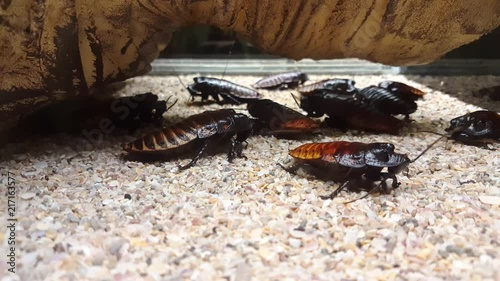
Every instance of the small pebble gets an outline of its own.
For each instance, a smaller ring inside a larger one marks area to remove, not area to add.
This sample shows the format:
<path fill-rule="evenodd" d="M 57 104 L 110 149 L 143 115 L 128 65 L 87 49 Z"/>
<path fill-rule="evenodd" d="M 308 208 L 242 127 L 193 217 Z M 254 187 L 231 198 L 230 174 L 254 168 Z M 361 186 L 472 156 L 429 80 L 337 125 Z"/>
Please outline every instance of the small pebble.
<path fill-rule="evenodd" d="M 36 194 L 32 192 L 29 192 L 21 194 L 21 199 L 27 200 L 31 199 L 36 196 Z"/>
<path fill-rule="evenodd" d="M 499 206 L 500 204 L 500 196 L 490 196 L 482 195 L 484 196 L 479 196 L 479 199 L 482 203 L 492 205 Z"/>

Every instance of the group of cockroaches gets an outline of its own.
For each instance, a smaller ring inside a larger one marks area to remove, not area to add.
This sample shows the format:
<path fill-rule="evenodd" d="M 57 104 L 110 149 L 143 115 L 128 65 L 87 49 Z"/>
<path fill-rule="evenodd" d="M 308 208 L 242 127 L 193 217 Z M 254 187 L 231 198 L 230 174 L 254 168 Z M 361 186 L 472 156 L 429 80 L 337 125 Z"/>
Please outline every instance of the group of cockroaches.
<path fill-rule="evenodd" d="M 176 124 L 162 128 L 123 146 L 130 159 L 146 159 L 151 158 L 170 159 L 185 153 L 196 151 L 194 158 L 187 164 L 178 168 L 182 170 L 193 166 L 208 149 L 221 143 L 230 145 L 228 156 L 229 163 L 236 157 L 243 157 L 243 145 L 250 135 L 272 135 L 283 138 L 293 138 L 318 132 L 325 126 L 344 130 L 351 129 L 394 134 L 406 124 L 411 121 L 409 115 L 417 110 L 416 101 L 423 98 L 424 92 L 406 84 L 392 81 L 384 81 L 375 86 L 371 86 L 361 89 L 355 88 L 355 81 L 348 79 L 329 79 L 305 85 L 309 77 L 305 74 L 297 71 L 272 75 L 256 82 L 251 88 L 239 85 L 226 80 L 208 77 L 194 77 L 194 83 L 186 87 L 193 99 L 200 97 L 203 103 L 211 98 L 218 104 L 247 104 L 247 110 L 252 117 L 229 108 L 203 112 L 189 117 Z M 488 149 L 488 142 L 500 140 L 500 115 L 492 111 L 477 111 L 452 119 L 447 133 L 433 143 L 418 156 L 412 160 L 405 154 L 395 152 L 395 145 L 388 143 L 368 143 L 341 141 L 318 143 L 307 143 L 289 151 L 289 155 L 294 158 L 295 163 L 289 167 L 282 167 L 293 174 L 301 167 L 314 174 L 324 174 L 329 179 L 343 184 L 328 196 L 322 198 L 333 198 L 345 189 L 367 191 L 366 196 L 377 190 L 387 193 L 399 186 L 396 175 L 406 169 L 435 143 L 445 137 L 470 145 L 482 146 Z M 298 105 L 307 115 L 268 99 L 263 99 L 257 89 L 278 90 L 296 89 L 302 96 L 298 99 L 292 95 Z M 136 108 L 138 118 L 146 122 L 157 120 L 167 110 L 166 101 L 150 98 Z M 323 123 L 313 119 L 327 115 Z M 391 187 L 387 187 L 387 179 L 392 179 Z M 401 120 L 398 115 L 404 116 Z"/>

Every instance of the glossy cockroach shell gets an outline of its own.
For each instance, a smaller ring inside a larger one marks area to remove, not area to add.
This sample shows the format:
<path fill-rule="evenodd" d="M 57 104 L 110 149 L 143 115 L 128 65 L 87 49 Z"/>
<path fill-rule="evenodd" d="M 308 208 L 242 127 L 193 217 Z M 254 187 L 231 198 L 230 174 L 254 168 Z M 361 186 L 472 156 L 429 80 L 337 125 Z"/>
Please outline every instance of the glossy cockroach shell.
<path fill-rule="evenodd" d="M 300 72 L 288 72 L 286 73 L 281 73 L 272 75 L 264 78 L 256 82 L 256 83 L 251 86 L 256 89 L 267 89 L 284 88 L 288 88 L 288 89 L 296 87 L 301 84 L 308 80 L 307 74 Z"/>

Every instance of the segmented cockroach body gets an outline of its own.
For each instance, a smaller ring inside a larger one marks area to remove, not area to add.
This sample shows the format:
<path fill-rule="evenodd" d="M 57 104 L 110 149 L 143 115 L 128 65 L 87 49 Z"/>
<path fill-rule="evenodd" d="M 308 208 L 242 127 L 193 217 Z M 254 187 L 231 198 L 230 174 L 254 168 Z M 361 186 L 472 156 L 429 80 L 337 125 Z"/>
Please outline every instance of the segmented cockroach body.
<path fill-rule="evenodd" d="M 207 100 L 210 95 L 219 104 L 225 103 L 234 104 L 239 104 L 247 102 L 249 100 L 258 99 L 262 97 L 258 92 L 250 88 L 239 85 L 226 80 L 208 77 L 196 77 L 193 79 L 195 83 L 189 85 L 187 88 L 191 95 L 193 101 L 196 96 L 201 96 L 202 100 L 203 101 Z M 221 101 L 219 96 L 221 96 L 223 100 Z"/>
<path fill-rule="evenodd" d="M 383 113 L 391 115 L 404 115 L 406 120 L 409 120 L 409 115 L 417 110 L 417 105 L 414 100 L 407 97 L 406 94 L 402 94 L 396 91 L 391 91 L 387 89 L 375 86 L 370 86 L 360 90 L 358 94 L 361 101 L 365 104 L 367 108 Z"/>
<path fill-rule="evenodd" d="M 383 81 L 378 84 L 378 87 L 386 89 L 396 94 L 400 97 L 406 100 L 417 101 L 415 100 L 422 99 L 425 94 L 424 92 L 418 89 L 408 85 L 400 82 L 390 81 Z"/>
<path fill-rule="evenodd" d="M 348 93 L 353 93 L 357 90 L 355 86 L 355 81 L 350 79 L 341 79 L 336 78 L 332 79 L 328 79 L 307 85 L 301 86 L 296 90 L 303 95 L 307 95 L 311 93 L 316 90 L 333 90 L 338 91 L 339 94 L 343 92 Z"/>
<path fill-rule="evenodd" d="M 294 88 L 308 80 L 307 74 L 300 72 L 289 72 L 285 73 L 281 73 L 272 75 L 264 78 L 256 82 L 252 87 L 256 89 L 290 89 Z"/>
<path fill-rule="evenodd" d="M 336 197 L 340 191 L 346 188 L 352 188 L 369 191 L 369 193 L 375 189 L 380 188 L 382 192 L 388 193 L 393 189 L 397 188 L 400 184 L 397 179 L 396 175 L 406 169 L 412 161 L 404 154 L 396 153 L 394 145 L 389 143 L 364 143 L 356 142 L 339 141 L 335 142 L 313 143 L 304 144 L 290 151 L 288 154 L 294 158 L 295 164 L 291 167 L 286 169 L 291 172 L 295 172 L 299 167 L 308 166 L 309 170 L 315 173 L 322 172 L 327 172 L 329 179 L 338 182 L 343 182 L 343 184 L 329 196 L 321 197 L 324 199 Z M 386 180 L 392 179 L 391 188 L 387 188 Z M 373 186 L 376 181 L 380 181 L 379 186 Z"/>
<path fill-rule="evenodd" d="M 206 111 L 202 113 L 191 116 L 178 123 L 160 130 L 154 133 L 142 137 L 130 143 L 124 145 L 123 149 L 129 153 L 132 157 L 139 157 L 158 156 L 162 158 L 166 158 L 179 155 L 188 151 L 197 150 L 196 156 L 186 165 L 179 168 L 184 169 L 192 167 L 206 151 L 209 146 L 222 142 L 231 141 L 231 147 L 228 158 L 230 163 L 235 156 L 242 157 L 242 144 L 250 134 L 252 129 L 252 124 L 249 118 L 245 114 L 237 113 L 232 109 L 224 109 L 213 111 Z"/>
<path fill-rule="evenodd" d="M 451 134 L 450 138 L 467 145 L 481 146 L 487 148 L 487 143 L 496 142 L 500 141 L 500 116 L 497 112 L 482 110 L 481 111 L 477 111 L 455 118 L 450 121 L 450 126 L 445 130 Z"/>
<path fill-rule="evenodd" d="M 248 111 L 256 120 L 257 125 L 253 125 L 255 129 L 259 128 L 260 134 L 268 134 L 284 136 L 290 136 L 305 133 L 310 133 L 320 128 L 320 124 L 314 120 L 292 109 L 268 99 L 263 99 L 261 100 L 255 100 L 248 103 L 247 107 Z"/>
<path fill-rule="evenodd" d="M 339 93 L 329 90 L 315 90 L 314 92 L 301 98 L 300 107 L 307 112 L 309 117 L 320 117 L 326 114 L 329 118 L 325 119 L 326 124 L 331 127 L 345 130 L 349 128 L 384 133 L 396 134 L 398 130 L 404 126 L 404 122 L 390 115 L 379 112 L 369 108 L 358 99 L 356 94 L 347 95 L 344 93 Z"/>

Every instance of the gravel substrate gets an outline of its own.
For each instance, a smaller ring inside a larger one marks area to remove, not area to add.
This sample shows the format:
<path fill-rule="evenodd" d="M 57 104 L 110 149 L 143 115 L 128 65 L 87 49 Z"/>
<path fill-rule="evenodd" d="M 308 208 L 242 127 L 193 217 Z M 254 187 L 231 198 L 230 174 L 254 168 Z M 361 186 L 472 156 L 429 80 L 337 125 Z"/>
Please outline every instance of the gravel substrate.
<path fill-rule="evenodd" d="M 423 130 L 443 132 L 449 119 L 478 109 L 477 104 L 498 111 L 499 103 L 470 95 L 471 90 L 500 84 L 500 77 L 457 77 L 339 76 L 355 79 L 359 88 L 387 79 L 404 82 L 424 90 L 428 93 L 412 117 L 415 121 L 398 136 L 350 131 L 346 133 L 334 131 L 305 140 L 280 140 L 273 137 L 252 137 L 244 153 L 248 158 L 228 163 L 225 153 L 204 157 L 191 169 L 179 172 L 176 166 L 187 163 L 190 159 L 177 159 L 171 162 L 153 163 L 130 162 L 123 160 L 122 143 L 133 140 L 133 136 L 110 136 L 93 146 L 82 136 L 59 135 L 33 139 L 14 145 L 10 144 L 1 150 L 2 186 L 6 186 L 6 169 L 15 174 L 17 198 L 17 276 L 9 273 L 5 258 L 8 249 L 6 228 L 0 233 L 1 249 L 0 271 L 5 280 L 500 280 L 500 153 L 449 141 L 438 144 L 409 168 L 408 174 L 399 174 L 402 185 L 390 195 L 376 194 L 347 205 L 342 204 L 363 194 L 343 192 L 333 200 L 322 200 L 319 196 L 328 194 L 339 184 L 318 180 L 306 173 L 290 174 L 276 164 L 289 162 L 288 150 L 307 142 L 340 140 L 395 143 L 397 151 L 414 157 L 438 136 L 416 132 Z M 129 81 L 119 92 L 122 96 L 151 91 L 164 99 L 173 94 L 179 98 L 179 103 L 164 115 L 167 123 L 174 123 L 192 114 L 221 107 L 215 104 L 202 107 L 188 106 L 189 96 L 176 77 L 141 77 Z M 288 91 L 263 92 L 264 96 L 297 108 Z M 224 78 L 245 85 L 251 85 L 258 77 L 228 77 Z M 191 83 L 191 76 L 181 76 L 184 83 Z M 6 211 L 2 210 L 2 223 L 7 223 Z M 2 208 L 6 209 L 6 200 L 2 196 Z M 312 76 L 313 81 L 327 77 Z"/>

